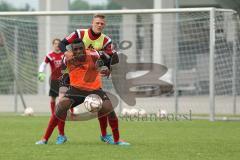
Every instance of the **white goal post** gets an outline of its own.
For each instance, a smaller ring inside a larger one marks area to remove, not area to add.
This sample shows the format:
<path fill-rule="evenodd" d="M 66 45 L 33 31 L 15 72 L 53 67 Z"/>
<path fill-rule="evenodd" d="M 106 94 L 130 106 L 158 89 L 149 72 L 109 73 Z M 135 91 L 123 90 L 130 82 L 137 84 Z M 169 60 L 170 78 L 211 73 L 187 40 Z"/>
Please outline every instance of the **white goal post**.
<path fill-rule="evenodd" d="M 88 28 L 91 24 L 91 17 L 96 13 L 101 13 L 106 15 L 106 27 L 104 31 L 113 41 L 114 47 L 120 52 L 124 54 L 127 58 L 126 63 L 133 64 L 152 63 L 165 65 L 168 69 L 167 73 L 158 79 L 173 85 L 173 92 L 167 93 L 163 91 L 164 87 L 154 84 L 150 84 L 146 81 L 135 94 L 136 98 L 136 107 L 145 109 L 149 113 L 154 113 L 162 109 L 166 110 L 168 113 L 185 114 L 190 112 L 196 116 L 209 115 L 209 120 L 214 121 L 218 115 L 222 116 L 235 115 L 240 114 L 240 103 L 238 103 L 240 91 L 240 71 L 239 67 L 240 61 L 239 49 L 240 27 L 237 13 L 233 10 L 228 9 L 206 8 L 181 8 L 177 9 L 149 9 L 127 10 L 108 10 L 86 11 L 48 11 L 26 12 L 0 12 L 0 62 L 0 74 L 1 78 L 0 87 L 1 100 L 0 107 L 0 112 L 8 111 L 21 111 L 16 97 L 17 93 L 21 93 L 25 99 L 26 105 L 35 108 L 36 111 L 43 112 L 48 111 L 48 99 L 47 95 L 49 87 L 47 79 L 43 85 L 37 81 L 37 69 L 44 56 L 51 50 L 51 42 L 53 38 L 63 38 L 78 28 Z M 129 72 L 126 76 L 126 81 L 118 84 L 123 88 L 130 78 L 141 77 L 143 71 L 141 67 L 131 68 L 126 68 L 122 67 L 123 73 Z M 129 94 L 127 93 L 120 93 L 112 83 L 112 79 L 104 79 L 104 85 L 105 89 L 114 93 L 120 97 L 119 94 Z M 125 100 L 120 100 L 120 109 L 132 107 Z M 13 103 L 14 92 L 15 94 L 15 105 Z"/>

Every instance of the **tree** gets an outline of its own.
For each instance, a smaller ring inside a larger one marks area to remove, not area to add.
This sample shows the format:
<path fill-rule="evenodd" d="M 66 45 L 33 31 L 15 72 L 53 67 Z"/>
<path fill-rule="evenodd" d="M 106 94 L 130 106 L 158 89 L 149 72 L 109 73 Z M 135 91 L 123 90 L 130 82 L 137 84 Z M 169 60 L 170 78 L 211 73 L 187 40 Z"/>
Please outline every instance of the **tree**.
<path fill-rule="evenodd" d="M 0 11 L 16 11 L 17 9 L 10 4 L 4 1 L 1 1 L 0 6 Z"/>
<path fill-rule="evenodd" d="M 70 2 L 69 9 L 70 10 L 89 10 L 90 8 L 89 3 L 85 1 L 81 0 L 77 0 L 73 1 L 71 4 Z"/>
<path fill-rule="evenodd" d="M 106 8 L 110 10 L 113 10 L 122 9 L 122 6 L 118 4 L 117 3 L 112 1 L 113 0 L 108 0 L 108 3 Z"/>
<path fill-rule="evenodd" d="M 0 4 L 0 11 L 26 11 L 35 10 L 31 8 L 29 4 L 26 3 L 24 8 L 17 8 L 10 4 L 10 3 L 3 1 L 1 1 Z"/>
<path fill-rule="evenodd" d="M 100 10 L 109 9 L 114 10 L 123 8 L 122 7 L 122 6 L 112 0 L 108 0 L 107 4 L 98 4 L 90 5 L 87 1 L 81 0 L 76 0 L 71 3 L 70 2 L 69 10 Z"/>

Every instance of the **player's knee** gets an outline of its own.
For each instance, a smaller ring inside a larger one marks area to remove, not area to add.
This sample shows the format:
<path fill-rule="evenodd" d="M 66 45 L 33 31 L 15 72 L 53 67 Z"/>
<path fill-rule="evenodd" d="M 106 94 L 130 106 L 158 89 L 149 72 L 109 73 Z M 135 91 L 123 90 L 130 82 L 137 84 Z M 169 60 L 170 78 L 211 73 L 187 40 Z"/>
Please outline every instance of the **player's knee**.
<path fill-rule="evenodd" d="M 63 98 L 65 94 L 68 89 L 67 87 L 63 86 L 59 88 L 59 96 L 58 94 L 60 100 L 61 99 Z"/>
<path fill-rule="evenodd" d="M 65 97 L 61 97 L 63 98 L 59 99 L 59 105 L 63 106 L 67 106 L 66 107 L 70 105 L 72 104 L 70 103 L 72 103 L 70 99 Z"/>
<path fill-rule="evenodd" d="M 66 113 L 69 108 L 70 110 L 72 102 L 71 101 L 69 98 L 64 97 L 60 99 L 56 109 L 56 115 L 59 116 L 60 116 Z"/>
<path fill-rule="evenodd" d="M 111 101 L 109 100 L 104 100 L 102 106 L 102 107 L 104 111 L 105 112 L 109 113 L 113 111 L 113 107 Z"/>

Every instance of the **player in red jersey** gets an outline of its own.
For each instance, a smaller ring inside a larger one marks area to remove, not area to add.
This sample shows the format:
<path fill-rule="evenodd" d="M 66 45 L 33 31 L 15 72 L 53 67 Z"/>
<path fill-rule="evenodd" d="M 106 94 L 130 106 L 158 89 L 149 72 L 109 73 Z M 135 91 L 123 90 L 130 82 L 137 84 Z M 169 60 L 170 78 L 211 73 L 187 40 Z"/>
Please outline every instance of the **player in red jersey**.
<path fill-rule="evenodd" d="M 86 49 L 94 49 L 98 51 L 102 51 L 111 57 L 109 58 L 116 59 L 116 63 L 118 63 L 118 57 L 116 53 L 117 52 L 113 50 L 112 45 L 112 41 L 109 37 L 102 33 L 106 23 L 105 18 L 105 16 L 101 14 L 97 14 L 93 16 L 92 23 L 91 27 L 87 29 L 78 29 L 62 40 L 60 44 L 60 48 L 62 52 L 66 52 L 66 46 L 70 44 L 76 39 L 81 39 L 84 43 Z M 103 142 L 112 143 L 113 143 L 114 139 L 111 134 L 107 134 L 107 130 L 108 122 L 113 132 L 113 133 L 118 132 L 118 119 L 114 110 L 113 109 L 112 114 L 111 114 L 104 116 L 98 118 L 100 126 L 101 131 L 101 135 L 100 138 Z M 108 76 L 110 74 L 109 70 L 106 70 L 105 73 Z M 110 66 L 110 64 L 107 65 Z"/>
<path fill-rule="evenodd" d="M 55 110 L 56 97 L 58 97 L 59 87 L 59 81 L 61 77 L 61 64 L 64 54 L 59 48 L 60 39 L 54 39 L 52 42 L 53 47 L 53 51 L 52 51 L 45 56 L 45 60 L 43 61 L 39 67 L 39 71 L 38 78 L 42 83 L 45 79 L 45 75 L 44 71 L 47 65 L 48 64 L 49 64 L 51 69 L 50 84 L 50 88 L 49 95 L 51 98 L 50 107 L 51 105 L 51 113 L 53 114 Z"/>
<path fill-rule="evenodd" d="M 57 106 L 56 113 L 52 115 L 48 125 L 48 128 L 45 134 L 43 139 L 37 142 L 36 144 L 47 144 L 47 142 L 57 124 L 62 121 L 65 121 L 67 110 L 76 106 L 84 102 L 86 96 L 92 94 L 96 94 L 100 96 L 103 100 L 102 109 L 98 112 L 99 118 L 106 115 L 110 115 L 114 114 L 112 105 L 110 100 L 105 92 L 100 88 L 102 88 L 100 76 L 100 72 L 96 64 L 97 60 L 101 59 L 101 58 L 97 51 L 91 50 L 85 50 L 84 42 L 80 39 L 75 39 L 71 45 L 72 51 L 68 51 L 64 54 L 66 55 L 65 62 L 69 72 L 70 82 L 70 86 L 63 98 L 61 98 Z M 119 139 L 119 132 L 117 127 L 117 132 L 113 132 L 114 136 L 114 142 L 109 142 L 110 144 L 123 145 L 130 145 L 130 144 Z M 67 141 L 66 136 L 59 136 L 56 144 L 62 144 Z"/>
<path fill-rule="evenodd" d="M 52 51 L 46 55 L 44 60 L 39 67 L 39 71 L 38 78 L 42 83 L 44 81 L 46 76 L 45 75 L 44 71 L 48 63 L 50 65 L 51 71 L 50 82 L 50 86 L 49 95 L 51 98 L 50 102 L 51 114 L 54 114 L 55 110 L 56 98 L 58 97 L 59 93 L 59 81 L 61 77 L 62 73 L 61 72 L 61 64 L 64 53 L 62 52 L 61 51 L 59 47 L 60 39 L 55 38 L 52 42 L 53 47 L 53 51 Z M 65 122 L 60 122 L 58 125 L 59 134 L 62 135 L 64 135 L 64 130 Z"/>

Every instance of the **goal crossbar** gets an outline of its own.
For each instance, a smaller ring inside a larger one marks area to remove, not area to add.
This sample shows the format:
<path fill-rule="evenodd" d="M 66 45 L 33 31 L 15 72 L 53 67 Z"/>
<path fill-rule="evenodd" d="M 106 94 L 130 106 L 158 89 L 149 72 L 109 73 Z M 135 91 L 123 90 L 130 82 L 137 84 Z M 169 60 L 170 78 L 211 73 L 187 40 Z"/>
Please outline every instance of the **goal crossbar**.
<path fill-rule="evenodd" d="M 172 13 L 191 12 L 209 12 L 214 9 L 217 11 L 231 12 L 235 13 L 237 12 L 231 9 L 222 9 L 211 7 L 207 7 L 209 8 L 182 8 L 164 9 L 142 9 L 124 10 L 100 10 L 82 11 L 42 11 L 24 12 L 0 12 L 0 16 L 24 16 L 22 15 L 29 16 L 50 16 L 77 15 L 91 15 L 96 13 L 107 14 L 146 14 L 163 13 L 167 14 L 168 13 Z"/>

